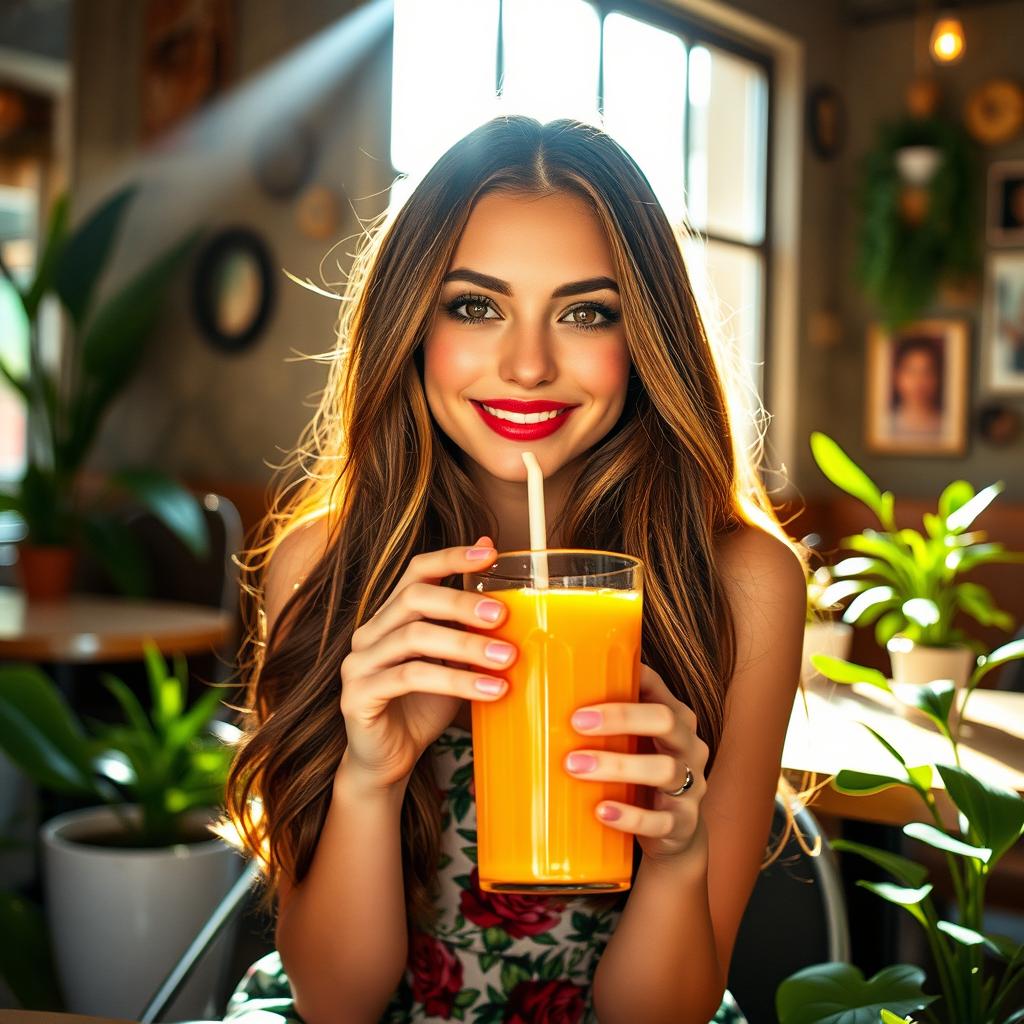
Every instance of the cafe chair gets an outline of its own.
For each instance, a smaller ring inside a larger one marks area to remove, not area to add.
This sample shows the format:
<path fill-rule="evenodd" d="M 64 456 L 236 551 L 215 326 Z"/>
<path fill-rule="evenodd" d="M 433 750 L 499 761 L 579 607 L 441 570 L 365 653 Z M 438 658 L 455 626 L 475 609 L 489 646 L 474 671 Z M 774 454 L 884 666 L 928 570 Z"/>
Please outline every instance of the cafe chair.
<path fill-rule="evenodd" d="M 832 852 L 814 817 L 805 807 L 795 811 L 796 824 L 811 849 L 821 843 L 818 855 L 809 857 L 792 836 L 777 860 L 759 875 L 738 934 L 728 986 L 751 1024 L 775 1020 L 774 998 L 779 982 L 800 968 L 823 961 L 847 961 L 849 957 L 849 935 L 840 875 Z M 250 861 L 242 875 L 221 901 L 138 1017 L 141 1024 L 153 1024 L 160 1020 L 213 942 L 238 914 L 257 878 L 257 863 Z M 778 835 L 785 824 L 785 805 L 777 797 L 771 834 Z"/>
<path fill-rule="evenodd" d="M 822 961 L 847 962 L 851 953 L 847 915 L 840 872 L 833 853 L 813 814 L 803 806 L 795 810 L 795 824 L 809 849 L 821 848 L 815 856 L 808 855 L 792 834 L 776 861 L 760 872 L 739 929 L 730 968 L 728 987 L 751 1024 L 775 1021 L 775 993 L 780 983 L 795 971 Z M 786 819 L 785 804 L 777 796 L 771 836 L 781 835 Z"/>

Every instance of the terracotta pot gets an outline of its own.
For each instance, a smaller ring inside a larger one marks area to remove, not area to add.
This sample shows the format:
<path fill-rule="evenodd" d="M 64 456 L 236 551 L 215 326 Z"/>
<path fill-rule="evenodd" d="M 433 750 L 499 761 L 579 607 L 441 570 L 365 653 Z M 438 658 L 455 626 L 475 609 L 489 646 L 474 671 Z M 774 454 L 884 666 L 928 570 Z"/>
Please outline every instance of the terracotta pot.
<path fill-rule="evenodd" d="M 815 622 L 808 622 L 805 626 L 801 674 L 804 683 L 821 683 L 825 681 L 823 676 L 815 669 L 810 660 L 813 654 L 824 654 L 843 659 L 848 659 L 852 640 L 853 626 L 840 621 L 824 620 Z"/>
<path fill-rule="evenodd" d="M 17 569 L 21 586 L 29 601 L 56 601 L 65 600 L 70 592 L 77 555 L 75 548 L 59 545 L 33 545 L 24 542 L 18 545 L 18 556 Z"/>
<path fill-rule="evenodd" d="M 976 662 L 976 656 L 973 650 L 965 646 L 935 647 L 917 644 L 904 637 L 895 636 L 887 644 L 892 670 L 893 690 L 906 700 L 914 687 L 942 679 L 953 680 L 956 691 L 949 717 L 950 725 L 956 725 L 959 721 L 961 705 L 965 691 Z M 913 716 L 918 712 L 901 708 L 901 714 Z"/>

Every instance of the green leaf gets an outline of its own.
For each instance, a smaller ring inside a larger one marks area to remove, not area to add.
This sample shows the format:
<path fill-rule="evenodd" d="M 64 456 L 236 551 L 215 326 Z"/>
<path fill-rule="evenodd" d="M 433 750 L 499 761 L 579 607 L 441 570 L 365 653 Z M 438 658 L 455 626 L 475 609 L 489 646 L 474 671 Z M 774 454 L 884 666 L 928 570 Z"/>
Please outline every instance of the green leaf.
<path fill-rule="evenodd" d="M 814 654 L 811 658 L 812 663 L 817 670 L 828 679 L 838 682 L 850 684 L 862 682 L 875 686 L 891 693 L 890 683 L 882 673 L 875 669 L 857 664 L 828 655 L 820 654 Z"/>
<path fill-rule="evenodd" d="M 927 1006 L 939 997 L 924 994 L 922 987 L 926 973 L 920 968 L 909 965 L 895 965 L 884 969 L 867 981 L 858 967 L 845 963 L 823 963 L 802 969 L 783 981 L 776 993 L 776 1008 L 779 1024 L 878 1024 L 883 1008 L 898 1014 L 907 1014 Z"/>
<path fill-rule="evenodd" d="M 879 733 L 868 724 L 861 722 L 860 724 L 871 734 L 902 767 L 906 768 L 906 762 L 902 755 Z"/>
<path fill-rule="evenodd" d="M 1024 637 L 1009 642 L 996 649 L 986 656 L 979 657 L 977 667 L 972 676 L 970 683 L 971 688 L 977 685 L 984 676 L 994 669 L 1008 662 L 1024 658 Z"/>
<path fill-rule="evenodd" d="M 811 433 L 810 444 L 814 459 L 823 473 L 834 485 L 859 500 L 874 512 L 884 527 L 890 524 L 884 519 L 885 511 L 881 492 L 871 479 L 864 472 L 831 437 L 821 432 L 816 431 Z"/>
<path fill-rule="evenodd" d="M 999 947 L 984 935 L 970 928 L 955 923 L 942 920 L 937 922 L 938 929 L 963 945 L 968 946 L 984 945 L 1000 956 L 1001 954 Z"/>
<path fill-rule="evenodd" d="M 932 513 L 924 513 L 923 517 L 923 521 L 926 531 L 930 537 L 936 539 L 944 537 L 947 532 L 945 521 L 943 518 Z"/>
<path fill-rule="evenodd" d="M 90 554 L 103 569 L 119 592 L 127 597 L 145 597 L 152 593 L 152 574 L 148 556 L 139 539 L 124 527 L 124 523 L 102 512 L 92 510 L 81 519 L 83 541 Z"/>
<path fill-rule="evenodd" d="M 918 789 L 923 792 L 927 792 L 932 788 L 933 774 L 933 770 L 931 764 L 925 764 L 916 766 L 908 766 L 907 769 L 908 776 Z"/>
<path fill-rule="evenodd" d="M 94 293 L 96 284 L 106 265 L 124 214 L 138 190 L 136 185 L 128 185 L 110 196 L 82 222 L 69 237 L 57 262 L 54 285 L 76 327 L 80 328 L 84 322 Z"/>
<path fill-rule="evenodd" d="M 530 971 L 523 966 L 517 959 L 509 958 L 504 961 L 501 970 L 501 986 L 506 995 L 510 994 L 520 982 L 530 980 Z"/>
<path fill-rule="evenodd" d="M 931 824 L 919 822 L 911 822 L 903 827 L 904 834 L 934 848 L 957 855 L 971 857 L 985 863 L 989 861 L 992 851 L 986 848 L 980 848 L 964 842 L 950 835 Z"/>
<path fill-rule="evenodd" d="M 109 673 L 104 672 L 101 677 L 104 684 L 118 702 L 130 724 L 140 733 L 144 735 L 153 735 L 153 730 L 145 711 L 135 695 L 123 681 Z"/>
<path fill-rule="evenodd" d="M 14 390 L 18 392 L 24 402 L 28 403 L 32 402 L 27 379 L 20 377 L 9 367 L 4 359 L 0 358 L 0 377 L 3 377 Z"/>
<path fill-rule="evenodd" d="M 40 908 L 14 893 L 0 891 L 0 973 L 23 1010 L 60 1011 L 65 1009 L 59 994 L 59 987 L 44 913 Z"/>
<path fill-rule="evenodd" d="M 913 860 L 900 855 L 841 838 L 831 839 L 831 845 L 834 850 L 858 854 L 890 873 L 902 884 L 916 888 L 922 885 L 928 876 L 927 869 Z"/>
<path fill-rule="evenodd" d="M 919 887 L 905 887 L 886 882 L 876 882 L 864 880 L 858 880 L 856 885 L 874 893 L 883 899 L 906 910 L 922 924 L 926 923 L 925 914 L 920 905 L 931 893 L 933 887 L 929 882 Z"/>
<path fill-rule="evenodd" d="M 48 225 L 46 241 L 38 262 L 36 274 L 32 284 L 23 298 L 23 303 L 29 322 L 34 324 L 42 298 L 51 287 L 55 271 L 66 239 L 68 215 L 68 196 L 62 193 L 55 201 L 51 209 Z"/>
<path fill-rule="evenodd" d="M 943 519 L 948 521 L 949 516 L 970 501 L 975 495 L 974 487 L 968 482 L 963 480 L 957 480 L 952 482 L 944 489 L 939 498 L 938 505 L 939 514 Z"/>
<path fill-rule="evenodd" d="M 152 469 L 138 468 L 117 471 L 110 476 L 111 483 L 127 491 L 141 503 L 183 543 L 197 559 L 205 558 L 209 551 L 209 534 L 201 505 L 193 494 L 168 476 Z"/>
<path fill-rule="evenodd" d="M 193 740 L 217 713 L 222 704 L 220 689 L 213 688 L 202 694 L 186 713 L 168 723 L 166 731 L 166 741 L 169 749 L 180 749 Z"/>
<path fill-rule="evenodd" d="M 1004 488 L 1004 482 L 1000 481 L 990 485 L 979 492 L 973 497 L 946 517 L 946 528 L 952 532 L 958 533 L 968 529 L 977 517 L 998 495 Z"/>
<path fill-rule="evenodd" d="M 882 648 L 903 628 L 905 621 L 903 614 L 898 610 L 890 610 L 879 619 L 875 626 L 875 640 Z"/>
<path fill-rule="evenodd" d="M 906 618 L 922 627 L 926 627 L 936 624 L 941 618 L 939 609 L 934 601 L 924 598 L 912 598 L 902 603 L 901 610 Z"/>
<path fill-rule="evenodd" d="M 920 710 L 935 724 L 944 735 L 949 736 L 949 714 L 955 697 L 956 689 L 955 684 L 950 680 L 936 680 L 929 683 L 921 685 L 909 691 L 910 699 L 899 698 L 905 703 Z M 907 691 L 901 690 L 901 695 Z"/>
<path fill-rule="evenodd" d="M 504 930 L 498 927 L 486 927 L 483 933 L 483 940 L 486 950 L 490 952 L 499 952 L 507 948 L 512 945 L 512 939 Z"/>
<path fill-rule="evenodd" d="M 946 561 L 948 566 L 954 555 L 959 556 L 955 560 L 955 570 L 960 573 L 965 573 L 979 565 L 1004 563 L 1019 563 L 1024 561 L 1024 553 L 1008 552 L 1003 544 L 997 543 L 984 543 L 974 545 L 958 551 L 950 551 Z"/>
<path fill-rule="evenodd" d="M 884 611 L 889 609 L 898 602 L 895 590 L 886 584 L 869 589 L 860 594 L 851 602 L 843 616 L 843 620 L 849 623 L 859 625 L 868 625 L 873 621 Z"/>
<path fill-rule="evenodd" d="M 479 997 L 480 993 L 479 989 L 468 988 L 460 991 L 455 997 L 453 1002 L 455 1006 L 465 1009 L 473 1005 Z"/>
<path fill-rule="evenodd" d="M 836 606 L 846 599 L 871 587 L 871 582 L 866 580 L 852 579 L 844 579 L 835 582 L 827 586 L 821 593 L 816 603 L 820 608 L 830 608 Z"/>
<path fill-rule="evenodd" d="M 950 765 L 936 765 L 950 797 L 967 819 L 971 831 L 982 845 L 992 851 L 991 861 L 992 865 L 1019 839 L 1024 828 L 1024 800 L 1015 792 L 975 777 L 963 769 Z"/>
<path fill-rule="evenodd" d="M 1013 616 L 994 605 L 989 591 L 977 583 L 965 582 L 955 586 L 954 591 L 958 607 L 984 626 L 993 626 L 1005 630 L 1011 629 L 1014 624 Z"/>
<path fill-rule="evenodd" d="M 144 643 L 144 655 L 151 694 L 152 706 L 152 717 L 161 734 L 165 734 L 181 713 L 184 703 L 181 682 L 168 674 L 167 665 L 157 646 L 151 640 Z"/>
<path fill-rule="evenodd" d="M 71 710 L 55 685 L 36 666 L 22 665 L 0 666 L 0 747 L 37 785 L 60 792 L 90 795 L 95 793 L 84 735 Z"/>
<path fill-rule="evenodd" d="M 842 769 L 831 782 L 836 791 L 853 795 L 866 795 L 880 792 L 895 785 L 908 785 L 908 781 L 893 776 Z"/>
<path fill-rule="evenodd" d="M 915 1024 L 908 1016 L 900 1016 L 884 1008 L 880 1010 L 881 1024 Z"/>

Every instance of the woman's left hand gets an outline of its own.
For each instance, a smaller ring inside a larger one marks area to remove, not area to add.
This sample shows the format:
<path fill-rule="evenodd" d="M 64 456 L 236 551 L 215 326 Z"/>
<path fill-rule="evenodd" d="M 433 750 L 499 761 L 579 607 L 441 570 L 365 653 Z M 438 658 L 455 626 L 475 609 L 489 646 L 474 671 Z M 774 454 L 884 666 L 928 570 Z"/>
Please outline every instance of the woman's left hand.
<path fill-rule="evenodd" d="M 646 858 L 669 859 L 688 851 L 700 828 L 699 806 L 706 789 L 704 771 L 709 753 L 707 745 L 696 734 L 697 719 L 692 710 L 671 693 L 658 673 L 642 663 L 640 677 L 640 703 L 601 703 L 578 709 L 572 717 L 573 727 L 583 736 L 636 736 L 649 738 L 653 752 L 628 754 L 582 747 L 567 756 L 565 768 L 573 777 L 583 780 L 631 783 L 651 787 L 652 794 L 649 806 L 638 806 L 612 801 L 601 801 L 596 808 L 597 817 L 609 827 L 636 835 Z M 677 796 L 668 795 L 684 783 L 688 767 L 694 779 L 689 789 Z"/>

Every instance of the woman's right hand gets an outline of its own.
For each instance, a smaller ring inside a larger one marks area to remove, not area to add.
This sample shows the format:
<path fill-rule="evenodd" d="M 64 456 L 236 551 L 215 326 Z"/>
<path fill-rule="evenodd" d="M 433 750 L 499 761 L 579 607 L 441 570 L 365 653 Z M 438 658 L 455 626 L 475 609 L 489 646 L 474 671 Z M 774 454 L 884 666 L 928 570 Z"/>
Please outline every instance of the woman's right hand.
<path fill-rule="evenodd" d="M 385 789 L 405 780 L 424 751 L 454 719 L 462 700 L 498 701 L 507 689 L 507 682 L 493 674 L 510 666 L 518 655 L 515 646 L 444 623 L 459 623 L 479 629 L 495 628 L 508 614 L 503 603 L 483 595 L 440 586 L 439 581 L 449 575 L 483 569 L 497 557 L 491 538 L 484 536 L 471 548 L 455 547 L 413 556 L 404 574 L 381 609 L 353 633 L 351 651 L 341 663 L 341 711 L 346 724 L 347 746 L 339 770 L 356 775 L 364 785 Z"/>

